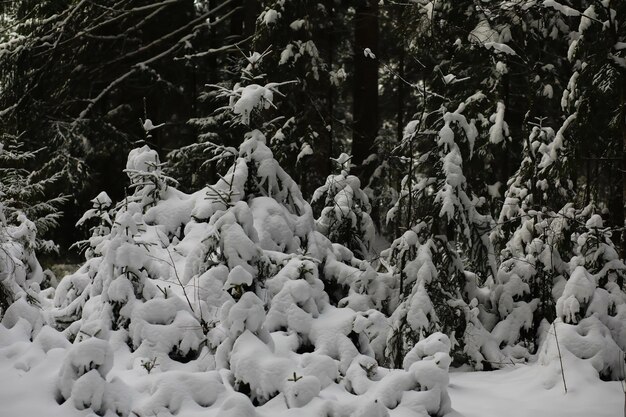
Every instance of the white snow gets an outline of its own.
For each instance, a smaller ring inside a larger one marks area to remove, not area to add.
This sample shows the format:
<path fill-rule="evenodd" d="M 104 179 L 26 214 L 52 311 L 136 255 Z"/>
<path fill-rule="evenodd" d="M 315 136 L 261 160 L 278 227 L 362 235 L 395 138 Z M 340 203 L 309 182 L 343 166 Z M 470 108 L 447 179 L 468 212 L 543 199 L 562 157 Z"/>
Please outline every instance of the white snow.
<path fill-rule="evenodd" d="M 559 369 L 549 369 L 538 364 L 528 365 L 512 365 L 501 370 L 486 372 L 451 372 L 450 377 L 450 386 L 449 391 L 453 408 L 466 417 L 495 417 L 499 416 L 522 417 L 614 417 L 622 415 L 624 404 L 624 392 L 619 382 L 599 382 L 591 369 L 576 361 L 566 361 L 564 366 L 568 391 L 565 395 Z M 544 386 L 545 380 L 556 376 L 556 382 L 550 389 Z"/>
<path fill-rule="evenodd" d="M 503 43 L 493 42 L 485 42 L 484 45 L 487 49 L 492 49 L 492 48 L 496 51 L 511 55 L 517 55 L 515 51 L 509 46 Z"/>
<path fill-rule="evenodd" d="M 232 105 L 234 113 L 241 116 L 241 122 L 246 125 L 250 123 L 250 119 L 253 109 L 257 108 L 262 109 L 262 108 L 267 109 L 271 106 L 274 94 L 270 86 L 263 86 L 256 84 L 252 84 L 244 87 L 237 87 L 233 90 L 237 97 Z"/>
<path fill-rule="evenodd" d="M 502 101 L 497 102 L 497 109 L 495 114 L 491 117 L 490 121 L 495 124 L 491 126 L 489 131 L 490 135 L 490 143 L 497 144 L 502 142 L 508 134 L 508 127 L 504 119 L 505 111 L 506 107 Z"/>
<path fill-rule="evenodd" d="M 544 0 L 543 3 L 544 6 L 553 8 L 566 16 L 575 17 L 580 15 L 581 13 L 578 11 L 568 6 L 562 4 L 554 0 Z"/>
<path fill-rule="evenodd" d="M 269 25 L 276 24 L 277 21 L 280 16 L 279 12 L 273 9 L 272 9 L 265 11 L 262 17 L 264 24 Z"/>

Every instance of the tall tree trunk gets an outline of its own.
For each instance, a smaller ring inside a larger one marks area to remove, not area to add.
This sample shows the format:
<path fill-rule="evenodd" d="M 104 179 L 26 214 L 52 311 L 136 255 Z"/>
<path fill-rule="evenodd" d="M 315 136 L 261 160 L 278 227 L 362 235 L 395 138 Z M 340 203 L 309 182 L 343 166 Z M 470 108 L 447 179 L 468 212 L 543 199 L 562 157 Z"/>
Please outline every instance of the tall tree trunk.
<path fill-rule="evenodd" d="M 239 7 L 239 9 L 231 18 L 230 23 L 231 35 L 240 40 L 253 35 L 255 31 L 256 20 L 261 10 L 261 5 L 259 0 L 236 0 L 234 3 L 234 7 Z"/>
<path fill-rule="evenodd" d="M 402 142 L 404 127 L 404 118 L 406 94 L 406 87 L 404 79 L 405 75 L 405 52 L 404 43 L 402 43 L 399 53 L 398 66 L 397 89 L 397 112 L 396 116 L 397 130 L 397 140 L 398 144 Z"/>
<path fill-rule="evenodd" d="M 209 54 L 207 61 L 208 67 L 208 80 L 209 84 L 213 84 L 217 83 L 218 70 L 217 55 L 215 54 Z M 211 15 L 209 19 L 211 26 L 208 33 L 209 39 L 209 48 L 216 48 L 220 46 L 217 37 L 217 29 L 214 24 L 216 17 L 215 15 Z M 217 0 L 209 0 L 208 4 L 209 6 L 209 10 L 214 10 L 217 6 Z"/>
<path fill-rule="evenodd" d="M 244 34 L 246 37 L 254 35 L 256 27 L 256 20 L 259 15 L 261 11 L 261 2 L 257 0 L 244 0 L 244 9 L 245 13 L 244 20 Z"/>
<path fill-rule="evenodd" d="M 328 140 L 326 146 L 323 147 L 322 152 L 324 153 L 325 163 L 322 168 L 325 175 L 329 175 L 332 171 L 332 163 L 330 158 L 336 156 L 334 150 L 334 135 L 333 124 L 335 100 L 334 91 L 336 87 L 332 82 L 329 82 L 327 92 L 327 116 L 327 122 Z M 334 23 L 329 22 L 326 32 L 326 49 L 327 63 L 329 71 L 333 71 L 335 46 L 335 37 L 334 32 L 335 28 Z M 328 0 L 324 3 L 329 12 L 333 11 L 333 0 Z"/>
<path fill-rule="evenodd" d="M 230 33 L 232 37 L 239 39 L 243 36 L 244 18 L 244 0 L 234 0 L 233 7 L 239 7 L 240 9 L 231 16 L 230 23 Z"/>
<path fill-rule="evenodd" d="M 374 54 L 378 53 L 378 40 L 379 36 L 378 21 L 378 0 L 361 0 L 357 6 L 354 25 L 355 41 L 354 51 L 353 124 L 352 160 L 358 167 L 373 151 L 373 147 L 378 129 L 378 61 L 364 54 L 364 49 L 369 48 Z M 359 173 L 364 177 L 365 173 L 359 168 Z"/>
<path fill-rule="evenodd" d="M 326 160 L 325 173 L 330 174 L 332 170 L 332 165 L 330 159 L 331 157 L 335 156 L 333 146 L 335 133 L 333 130 L 333 116 L 335 112 L 335 94 L 334 96 L 335 87 L 332 82 L 328 84 L 328 88 L 326 100 L 327 110 L 328 131 L 328 143 L 326 151 Z M 332 72 L 335 50 L 335 40 L 331 29 L 329 30 L 327 35 L 326 42 L 327 51 L 326 52 L 328 68 Z"/>
<path fill-rule="evenodd" d="M 615 227 L 625 227 L 626 199 L 626 81 L 624 78 L 626 75 L 625 71 L 622 71 L 621 100 L 621 123 L 622 145 L 622 171 L 621 175 L 622 189 L 622 203 L 621 210 L 616 215 Z M 626 229 L 625 228 L 617 240 L 622 240 L 619 242 L 615 242 L 617 246 L 621 248 L 621 257 L 626 259 Z"/>

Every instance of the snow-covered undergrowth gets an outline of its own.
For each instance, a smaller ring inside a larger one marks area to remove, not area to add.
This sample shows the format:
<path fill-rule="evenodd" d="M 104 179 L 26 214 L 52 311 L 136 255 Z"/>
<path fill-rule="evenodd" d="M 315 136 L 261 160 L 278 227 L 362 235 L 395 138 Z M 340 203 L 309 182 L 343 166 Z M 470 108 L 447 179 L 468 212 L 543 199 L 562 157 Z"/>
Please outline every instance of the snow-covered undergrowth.
<path fill-rule="evenodd" d="M 36 283 L 44 275 L 35 263 L 8 281 L 22 289 L 5 313 L 0 328 L 0 356 L 3 367 L 10 361 L 13 372 L 40 375 L 38 395 L 63 410 L 88 410 L 100 415 L 160 416 L 201 412 L 222 416 L 292 415 L 304 407 L 310 415 L 356 416 L 419 415 L 450 415 L 454 413 L 447 393 L 450 340 L 439 332 L 419 342 L 407 355 L 404 369 L 383 369 L 386 334 L 390 326 L 385 316 L 374 308 L 390 276 L 377 274 L 367 262 L 355 258 L 349 250 L 317 232 L 311 207 L 305 202 L 296 184 L 278 165 L 259 130 L 248 133 L 231 168 L 217 184 L 187 195 L 173 187 L 174 181 L 163 175 L 157 153 L 145 147 L 131 151 L 126 170 L 134 193 L 111 210 L 111 201 L 103 193 L 93 200 L 94 206 L 80 222 L 97 222 L 87 242 L 87 260 L 76 273 L 64 277 L 56 288 L 40 291 Z"/>
<path fill-rule="evenodd" d="M 511 372 L 537 384 L 528 395 L 550 399 L 565 375 L 570 377 L 570 390 L 597 389 L 602 379 L 623 380 L 626 342 L 626 295 L 623 290 L 626 266 L 619 258 L 600 217 L 589 210 L 580 214 L 567 205 L 560 218 L 529 211 L 507 244 L 500 264 L 491 268 L 494 278 L 482 284 L 477 274 L 453 266 L 443 270 L 440 255 L 458 256 L 441 237 L 428 235 L 426 222 L 409 229 L 373 262 L 358 258 L 371 256 L 372 227 L 368 199 L 346 167 L 316 192 L 322 206 L 317 220 L 293 179 L 278 165 L 260 130 L 247 133 L 238 151 L 230 150 L 222 155 L 233 163 L 217 183 L 188 195 L 176 189 L 176 181 L 164 175 L 157 153 L 146 146 L 130 151 L 127 167 L 130 195 L 115 206 L 105 192 L 98 195 L 78 224 L 90 226 L 91 237 L 76 244 L 85 250 L 86 263 L 52 287 L 33 253 L 37 227 L 22 215 L 13 226 L 0 216 L 0 310 L 0 371 L 10 379 L 17 376 L 37 387 L 37 408 L 46 403 L 51 415 L 167 416 L 171 415 L 364 417 L 457 415 L 450 397 L 448 372 L 452 363 L 483 367 L 523 366 Z M 571 234 L 575 255 L 566 264 L 555 251 L 569 218 L 586 217 L 583 229 Z M 22 414 L 30 407 L 15 394 L 15 413 Z M 0 391 L 15 393 L 21 384 Z M 471 406 L 461 403 L 471 416 Z"/>

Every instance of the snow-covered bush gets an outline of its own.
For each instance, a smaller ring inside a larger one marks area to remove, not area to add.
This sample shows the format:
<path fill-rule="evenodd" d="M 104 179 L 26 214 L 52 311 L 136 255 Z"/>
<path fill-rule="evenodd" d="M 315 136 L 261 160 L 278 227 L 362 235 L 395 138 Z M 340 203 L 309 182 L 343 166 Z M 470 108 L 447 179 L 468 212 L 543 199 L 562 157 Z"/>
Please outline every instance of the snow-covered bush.
<path fill-rule="evenodd" d="M 87 222 L 96 223 L 88 229 L 91 235 L 87 240 L 80 241 L 75 244 L 79 249 L 85 252 L 85 257 L 88 259 L 101 253 L 95 251 L 102 241 L 110 232 L 112 226 L 111 213 L 111 207 L 112 201 L 106 192 L 102 192 L 91 201 L 93 204 L 92 208 L 86 211 L 81 218 L 77 221 L 76 226 L 83 226 Z M 97 223 L 93 220 L 97 219 Z"/>
<path fill-rule="evenodd" d="M 16 224 L 7 223 L 2 205 L 0 202 L 0 318 L 3 325 L 8 328 L 12 328 L 21 320 L 25 320 L 30 327 L 29 332 L 33 338 L 46 322 L 40 306 L 44 300 L 40 291 L 45 278 L 44 273 L 35 254 L 35 250 L 37 243 L 37 230 L 35 224 L 26 218 L 24 214 L 18 214 Z M 46 295 L 51 291 L 47 290 Z"/>
<path fill-rule="evenodd" d="M 503 205 L 499 214 L 497 226 L 491 234 L 491 239 L 500 251 L 500 262 L 490 295 L 490 307 L 483 314 L 484 320 L 507 360 L 526 360 L 537 351 L 540 334 L 539 328 L 555 320 L 555 305 L 570 271 L 567 261 L 572 249 L 570 238 L 581 218 L 585 217 L 589 209 L 577 210 L 570 203 L 557 210 L 553 207 L 567 196 L 571 185 L 568 181 L 549 175 L 542 168 L 542 161 L 549 159 L 550 145 L 555 139 L 555 131 L 539 124 L 532 127 L 528 140 L 524 144 L 523 159 L 517 172 L 509 179 Z"/>
<path fill-rule="evenodd" d="M 358 255 L 369 256 L 373 236 L 368 201 L 356 178 L 343 171 L 320 194 L 354 214 L 346 218 L 359 235 L 357 240 L 344 240 L 336 234 L 328 210 L 318 224 L 297 183 L 288 175 L 275 158 L 264 132 L 257 129 L 245 133 L 238 149 L 216 146 L 230 166 L 217 182 L 189 194 L 176 189 L 176 183 L 165 175 L 157 153 L 145 145 L 130 152 L 125 172 L 129 180 L 127 198 L 115 205 L 102 193 L 80 221 L 99 221 L 87 243 L 90 250 L 85 263 L 78 271 L 63 278 L 54 292 L 53 306 L 46 306 L 49 320 L 73 345 L 62 347 L 64 357 L 57 379 L 58 401 L 101 414 L 138 415 L 177 414 L 184 405 L 203 407 L 219 406 L 221 415 L 255 415 L 254 407 L 282 405 L 279 414 L 291 408 L 324 407 L 330 414 L 361 416 L 373 409 L 383 417 L 390 408 L 442 416 L 451 412 L 447 389 L 451 342 L 424 346 L 432 340 L 422 341 L 420 355 L 403 360 L 413 346 L 407 342 L 397 361 L 411 363 L 406 370 L 385 371 L 377 365 L 386 361 L 386 343 L 391 326 L 388 316 L 414 288 L 410 280 L 401 288 L 396 271 L 382 273 Z M 240 118 L 238 125 L 245 125 L 258 108 L 272 102 L 274 96 L 254 86 L 253 80 L 222 92 L 232 99 L 227 111 Z M 349 397 L 328 401 L 322 393 L 344 383 L 350 388 Z M 251 74 L 259 57 L 251 56 L 247 72 Z M 368 411 L 361 406 L 372 397 L 375 405 Z M 423 285 L 436 284 L 426 276 L 419 276 Z M 128 387 L 119 381 L 124 374 L 131 376 Z M 365 365 L 369 386 L 360 373 Z M 422 309 L 418 296 L 411 307 Z M 463 311 L 464 306 L 450 306 L 450 311 Z M 437 274 L 431 261 L 431 276 Z M 431 325 L 428 335 L 438 329 Z"/>
<path fill-rule="evenodd" d="M 58 252 L 58 247 L 54 242 L 44 239 L 44 235 L 56 228 L 62 214 L 59 207 L 67 201 L 67 196 L 52 194 L 63 176 L 63 172 L 57 171 L 51 165 L 51 161 L 42 165 L 35 163 L 39 154 L 43 154 L 44 147 L 36 151 L 26 150 L 24 144 L 16 137 L 11 136 L 4 131 L 0 137 L 0 200 L 4 214 L 1 216 L 13 224 L 24 223 L 20 218 L 25 216 L 34 226 L 38 232 L 35 236 L 34 248 L 39 252 Z"/>
<path fill-rule="evenodd" d="M 419 227 L 404 233 L 402 237 L 393 242 L 391 248 L 382 255 L 389 258 L 389 265 L 395 271 L 394 275 L 398 282 L 397 298 L 407 296 L 397 307 L 391 306 L 393 313 L 391 317 L 392 329 L 388 336 L 387 347 L 387 354 L 391 364 L 397 367 L 401 366 L 400 361 L 409 350 L 424 337 L 439 329 L 438 318 L 426 287 L 437 277 L 437 272 L 432 261 L 432 249 L 431 242 L 420 244 L 418 235 Z"/>
<path fill-rule="evenodd" d="M 113 367 L 114 354 L 111 347 L 107 341 L 93 337 L 75 344 L 70 348 L 61 367 L 58 380 L 58 389 L 62 400 L 71 400 L 74 406 L 80 410 L 88 408 L 103 416 L 108 410 L 118 415 L 124 417 L 130 414 L 131 399 L 127 384 L 118 379 L 106 380 L 107 375 Z"/>
<path fill-rule="evenodd" d="M 355 396 L 379 398 L 377 408 L 382 416 L 395 407 L 441 415 L 451 411 L 446 391 L 449 343 L 442 334 L 438 348 L 422 348 L 407 370 L 394 371 L 385 377 L 374 377 L 368 389 L 357 371 L 368 363 L 378 370 L 378 361 L 385 361 L 385 347 L 390 325 L 384 312 L 396 308 L 389 298 L 394 282 L 391 274 L 381 274 L 343 245 L 334 243 L 317 230 L 311 206 L 304 200 L 297 184 L 282 170 L 266 143 L 265 136 L 258 130 L 247 134 L 230 169 L 217 183 L 188 195 L 171 186 L 156 188 L 154 182 L 133 183 L 135 192 L 118 205 L 108 234 L 104 227 L 93 242 L 93 254 L 77 272 L 63 278 L 56 291 L 52 314 L 64 335 L 74 343 L 68 352 L 57 381 L 61 397 L 80 409 L 89 408 L 96 412 L 135 413 L 142 416 L 163 412 L 176 413 L 187 400 L 201 407 L 212 407 L 222 395 L 231 395 L 220 407 L 251 410 L 280 396 L 286 408 L 298 408 L 320 403 L 320 393 L 344 380 Z M 150 396 L 137 402 L 120 394 L 130 391 L 109 375 L 105 359 L 145 377 Z M 167 388 L 192 382 L 182 370 L 204 371 L 213 394 L 206 396 L 201 389 Z M 331 408 L 359 416 L 361 402 L 338 399 Z M 131 178 L 152 176 L 151 165 L 133 168 Z M 97 206 L 85 215 L 107 220 L 104 207 Z M 130 160 L 140 155 L 155 156 L 145 147 L 130 153 Z M 149 201 L 145 199 L 147 189 L 151 192 Z"/>
<path fill-rule="evenodd" d="M 166 366 L 168 358 L 186 358 L 199 352 L 202 338 L 199 319 L 194 316 L 192 306 L 171 292 L 171 284 L 158 285 L 158 279 L 176 274 L 176 265 L 171 265 L 166 242 L 175 230 L 168 230 L 167 226 L 157 226 L 145 224 L 151 217 L 142 213 L 160 200 L 154 200 L 177 195 L 174 189 L 165 187 L 158 172 L 159 161 L 155 153 L 144 147 L 130 152 L 127 172 L 135 192 L 120 205 L 108 235 L 97 236 L 93 253 L 102 255 L 92 257 L 75 273 L 64 278 L 59 285 L 55 294 L 55 309 L 53 313 L 60 325 L 68 325 L 66 331 L 68 337 L 80 339 L 85 335 L 108 339 L 110 331 L 128 331 L 127 338 L 137 357 L 143 355 L 148 358 L 158 356 L 162 366 Z M 92 209 L 85 216 L 98 213 Z M 100 195 L 95 204 L 105 197 Z M 154 333 L 157 328 L 163 332 Z"/>
<path fill-rule="evenodd" d="M 588 316 L 595 315 L 614 331 L 615 341 L 624 349 L 626 345 L 622 337 L 626 304 L 626 296 L 624 292 L 626 271 L 626 266 L 619 257 L 610 238 L 611 232 L 609 228 L 604 228 L 602 218 L 597 214 L 592 214 L 585 224 L 586 231 L 572 238 L 576 240 L 575 253 L 570 262 L 571 274 L 564 287 L 556 305 L 557 316 L 567 323 L 575 323 Z"/>
<path fill-rule="evenodd" d="M 518 226 L 512 233 L 501 254 L 502 259 L 490 293 L 491 309 L 485 312 L 484 317 L 491 316 L 491 331 L 504 354 L 513 359 L 527 359 L 529 355 L 535 353 L 538 345 L 538 330 L 543 320 L 550 322 L 554 320 L 555 304 L 569 272 L 568 264 L 563 261 L 561 253 L 568 256 L 567 241 L 572 231 L 572 223 L 579 214 L 570 206 L 566 206 L 558 212 L 540 212 L 530 209 L 519 213 Z"/>
<path fill-rule="evenodd" d="M 374 224 L 369 214 L 370 208 L 368 197 L 361 188 L 359 177 L 349 174 L 351 157 L 344 153 L 335 160 L 339 167 L 339 174 L 329 176 L 325 184 L 314 192 L 311 202 L 313 207 L 320 206 L 318 218 L 316 222 L 319 231 L 332 241 L 344 245 L 350 249 L 361 259 L 369 259 L 374 251 L 373 244 L 375 233 Z"/>
<path fill-rule="evenodd" d="M 452 411 L 450 399 L 447 392 L 448 378 L 448 370 L 452 360 L 449 354 L 450 348 L 450 340 L 441 333 L 433 333 L 432 335 L 416 344 L 404 359 L 404 369 L 392 370 L 388 372 L 383 372 L 374 359 L 366 356 L 358 356 L 352 363 L 346 374 L 346 389 L 358 395 L 369 396 L 377 399 L 384 408 L 402 410 L 409 413 L 432 415 L 445 415 Z M 385 415 L 381 412 L 373 415 Z"/>
<path fill-rule="evenodd" d="M 571 274 L 564 286 L 556 304 L 557 319 L 553 324 L 559 329 L 557 333 L 561 348 L 572 353 L 576 357 L 583 360 L 588 359 L 602 377 L 613 379 L 624 378 L 622 358 L 626 349 L 626 295 L 624 291 L 626 266 L 618 256 L 610 237 L 610 230 L 603 227 L 602 218 L 597 214 L 592 214 L 585 224 L 585 231 L 572 238 L 576 240 L 575 255 L 570 262 Z M 545 335 L 544 361 L 548 362 L 556 341 Z"/>

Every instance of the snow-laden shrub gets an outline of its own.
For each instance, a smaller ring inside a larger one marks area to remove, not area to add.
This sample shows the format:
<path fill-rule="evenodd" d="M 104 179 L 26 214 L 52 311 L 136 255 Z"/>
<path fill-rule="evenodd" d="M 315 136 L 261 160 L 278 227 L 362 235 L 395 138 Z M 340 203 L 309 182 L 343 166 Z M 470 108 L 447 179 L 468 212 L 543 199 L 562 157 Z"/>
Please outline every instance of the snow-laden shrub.
<path fill-rule="evenodd" d="M 116 208 L 109 232 L 98 234 L 92 255 L 76 273 L 63 278 L 56 291 L 52 313 L 63 332 L 77 347 L 87 343 L 105 343 L 134 372 L 159 375 L 149 383 L 151 396 L 129 408 L 140 415 L 164 412 L 176 413 L 186 400 L 208 408 L 234 389 L 250 399 L 244 404 L 238 395 L 231 395 L 234 409 L 247 409 L 282 395 L 286 407 L 299 408 L 319 400 L 319 392 L 339 382 L 359 358 L 384 361 L 389 321 L 383 313 L 393 278 L 377 273 L 369 263 L 355 257 L 352 251 L 317 232 L 311 208 L 296 185 L 277 163 L 259 130 L 248 133 L 231 168 L 216 184 L 187 195 L 170 186 L 157 187 L 161 180 L 152 167 L 162 165 L 146 147 L 131 152 L 130 159 L 151 161 L 142 167 L 135 164 L 130 176 L 134 192 Z M 111 409 L 106 394 L 115 384 L 96 369 L 62 371 L 58 385 L 64 389 L 63 397 L 80 409 L 88 407 L 99 413 Z M 441 388 L 431 387 L 433 391 L 405 403 L 419 410 L 447 410 Z M 182 369 L 208 371 L 205 382 L 213 387 L 211 395 L 204 395 L 202 390 L 173 388 L 193 381 L 178 372 Z M 416 390 L 419 377 L 412 374 L 409 385 L 386 382 L 380 390 L 381 397 L 402 395 L 397 389 Z M 384 399 L 379 405 L 382 414 L 402 401 Z M 358 408 L 351 403 L 335 405 L 352 413 Z M 104 211 L 96 207 L 85 217 L 104 216 Z M 89 388 L 73 392 L 81 377 Z M 149 181 L 133 182 L 133 178 L 153 178 Z M 421 398 L 429 403 L 419 406 Z"/>
<path fill-rule="evenodd" d="M 315 207 L 320 205 L 319 216 L 316 222 L 318 230 L 334 242 L 342 244 L 353 251 L 359 258 L 369 259 L 373 252 L 373 244 L 375 232 L 373 222 L 369 214 L 371 209 L 368 197 L 362 189 L 359 178 L 349 174 L 351 157 L 344 153 L 335 160 L 341 170 L 338 174 L 328 176 L 324 185 L 314 192 L 311 203 Z"/>
<path fill-rule="evenodd" d="M 489 296 L 489 304 L 482 314 L 482 319 L 506 358 L 505 362 L 527 360 L 537 351 L 540 336 L 539 329 L 555 319 L 555 306 L 570 271 L 567 261 L 572 251 L 570 236 L 574 233 L 581 218 L 587 217 L 590 207 L 578 211 L 570 203 L 556 210 L 571 192 L 571 182 L 554 175 L 562 164 L 557 162 L 550 169 L 551 173 L 544 169 L 542 161 L 549 159 L 550 145 L 555 139 L 555 132 L 552 128 L 535 125 L 531 130 L 528 140 L 524 142 L 523 159 L 517 172 L 509 179 L 497 225 L 489 236 L 500 253 L 500 261 Z"/>
<path fill-rule="evenodd" d="M 157 203 L 156 198 L 174 198 L 178 195 L 174 189 L 165 186 L 166 181 L 160 178 L 159 163 L 154 152 L 145 147 L 131 151 L 127 170 L 134 192 L 119 206 L 108 234 L 103 233 L 94 240 L 93 254 L 102 254 L 90 258 L 77 272 L 64 278 L 58 286 L 54 300 L 56 308 L 53 312 L 60 326 L 67 326 L 67 337 L 81 339 L 84 335 L 108 338 L 111 331 L 128 331 L 128 341 L 136 356 L 150 358 L 158 356 L 162 366 L 166 367 L 170 358 L 188 358 L 198 353 L 203 339 L 200 319 L 195 316 L 191 305 L 172 292 L 171 283 L 159 285 L 158 279 L 177 276 L 176 265 L 171 263 L 166 243 L 174 230 L 168 230 L 167 225 L 159 226 L 145 224 L 151 217 L 143 214 L 146 209 Z M 96 204 L 109 203 L 102 194 L 94 200 Z M 98 213 L 99 207 L 88 211 L 86 218 Z"/>
<path fill-rule="evenodd" d="M 404 356 L 420 341 L 435 332 L 443 332 L 451 339 L 451 355 L 459 362 L 469 362 L 478 369 L 482 369 L 484 362 L 498 362 L 503 359 L 494 341 L 480 319 L 481 312 L 479 306 L 486 302 L 485 289 L 479 287 L 476 276 L 470 273 L 455 272 L 455 266 L 451 267 L 454 279 L 450 279 L 440 267 L 455 261 L 445 258 L 450 249 L 442 240 L 435 237 L 429 238 L 426 223 L 421 223 L 393 242 L 390 248 L 382 253 L 387 267 L 392 273 L 394 279 L 389 304 L 393 307 L 391 318 L 391 329 L 388 334 L 386 350 L 387 362 L 395 367 L 401 367 Z"/>
<path fill-rule="evenodd" d="M 46 290 L 45 294 L 40 293 L 42 283 L 44 282 L 45 276 L 35 253 L 37 238 L 37 228 L 24 214 L 17 215 L 17 224 L 8 224 L 4 216 L 2 204 L 0 202 L 0 318 L 3 325 L 8 328 L 12 328 L 21 320 L 25 320 L 28 324 L 30 334 L 33 338 L 47 321 L 42 311 L 42 304 L 46 302 L 44 295 L 49 294 L 51 290 Z"/>
<path fill-rule="evenodd" d="M 610 330 L 597 316 L 594 315 L 583 319 L 576 324 L 569 324 L 557 319 L 546 329 L 542 338 L 543 342 L 539 349 L 539 363 L 549 367 L 559 367 L 561 361 L 567 359 L 566 363 L 571 360 L 584 361 L 591 365 L 600 377 L 607 379 L 618 380 L 624 378 L 623 351 L 614 340 Z M 568 372 L 566 367 L 563 372 Z"/>
<path fill-rule="evenodd" d="M 113 350 L 108 342 L 94 337 L 84 340 L 73 345 L 69 350 L 61 367 L 58 379 L 58 389 L 62 400 L 71 400 L 74 406 L 80 410 L 89 408 L 103 416 L 107 410 L 124 417 L 130 414 L 131 398 L 126 384 L 118 379 L 106 380 L 107 375 L 113 367 Z"/>
<path fill-rule="evenodd" d="M 113 222 L 111 218 L 112 212 L 111 206 L 112 202 L 107 193 L 103 191 L 90 201 L 93 203 L 92 208 L 86 211 L 81 218 L 77 221 L 76 226 L 84 226 L 87 222 L 95 224 L 88 229 L 91 235 L 88 239 L 74 243 L 74 246 L 78 247 L 81 251 L 85 251 L 85 256 L 88 260 L 94 256 L 103 254 L 96 251 L 102 241 L 109 235 Z"/>
<path fill-rule="evenodd" d="M 578 225 L 588 217 L 592 206 L 579 210 L 575 209 L 572 204 L 568 204 L 556 212 L 546 209 L 539 211 L 531 209 L 526 206 L 518 207 L 517 218 L 507 218 L 509 222 L 515 221 L 518 225 L 512 232 L 501 253 L 502 260 L 490 295 L 492 320 L 496 324 L 492 331 L 505 355 L 512 359 L 526 359 L 538 349 L 538 332 L 543 322 L 551 323 L 556 317 L 555 308 L 568 277 L 573 271 L 566 261 L 573 252 L 571 236 L 575 236 Z M 502 229 L 502 236 L 506 235 Z"/>
<path fill-rule="evenodd" d="M 576 244 L 575 251 L 576 255 L 570 261 L 571 274 L 564 286 L 556 304 L 557 322 L 559 330 L 557 334 L 561 347 L 581 359 L 589 360 L 602 377 L 614 379 L 624 377 L 622 359 L 626 346 L 626 295 L 624 291 L 626 267 L 618 255 L 610 238 L 610 230 L 603 227 L 602 217 L 595 214 L 590 216 L 585 225 L 586 230 L 575 237 Z M 546 336 L 545 356 L 549 356 L 552 342 L 550 337 Z"/>
<path fill-rule="evenodd" d="M 377 399 L 383 407 L 390 409 L 401 409 L 406 412 L 411 413 L 431 415 L 445 415 L 452 411 L 450 399 L 447 390 L 447 386 L 449 381 L 448 370 L 452 360 L 449 354 L 451 345 L 448 337 L 441 333 L 435 332 L 430 336 L 417 343 L 404 359 L 404 369 L 393 370 L 385 372 L 378 368 L 377 362 L 370 357 L 360 355 L 352 363 L 346 374 L 346 389 L 358 395 L 362 395 Z"/>
<path fill-rule="evenodd" d="M 392 329 L 388 336 L 386 351 L 391 364 L 397 367 L 401 366 L 400 361 L 413 346 L 425 336 L 438 330 L 439 326 L 436 312 L 427 287 L 437 277 L 437 272 L 432 260 L 432 247 L 430 242 L 420 244 L 418 234 L 419 228 L 405 232 L 402 237 L 394 241 L 391 247 L 382 255 L 388 257 L 390 265 L 398 282 L 398 289 L 395 295 L 398 299 L 406 294 L 406 298 L 396 307 L 392 306 L 393 313 L 391 317 Z"/>
<path fill-rule="evenodd" d="M 577 215 L 571 206 L 566 206 L 557 213 L 529 211 L 519 219 L 519 227 L 513 231 L 502 253 L 502 258 L 489 296 L 490 308 L 484 312 L 483 319 L 505 356 L 512 360 L 525 360 L 537 351 L 538 342 L 537 330 L 543 320 L 550 322 L 555 319 L 554 311 L 556 299 L 568 273 L 568 266 L 562 259 L 561 254 L 570 229 L 570 216 Z"/>

